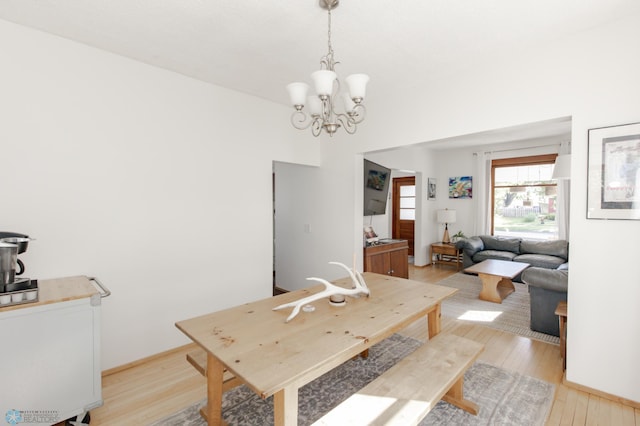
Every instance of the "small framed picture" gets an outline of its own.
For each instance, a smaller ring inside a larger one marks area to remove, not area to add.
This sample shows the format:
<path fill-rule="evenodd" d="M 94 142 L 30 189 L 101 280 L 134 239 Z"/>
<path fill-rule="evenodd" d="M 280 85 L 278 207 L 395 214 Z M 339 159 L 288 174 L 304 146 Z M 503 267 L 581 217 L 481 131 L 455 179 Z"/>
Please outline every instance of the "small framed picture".
<path fill-rule="evenodd" d="M 640 122 L 621 125 L 589 129 L 588 138 L 587 219 L 625 219 L 640 220 Z"/>
<path fill-rule="evenodd" d="M 437 179 L 435 178 L 428 178 L 427 189 L 427 199 L 430 200 L 434 200 L 436 199 Z"/>

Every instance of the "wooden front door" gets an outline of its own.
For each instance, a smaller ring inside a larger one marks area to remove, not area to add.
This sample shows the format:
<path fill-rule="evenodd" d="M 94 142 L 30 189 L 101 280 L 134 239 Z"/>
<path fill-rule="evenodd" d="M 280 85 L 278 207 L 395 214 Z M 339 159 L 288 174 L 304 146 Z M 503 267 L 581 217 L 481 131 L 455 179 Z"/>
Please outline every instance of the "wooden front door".
<path fill-rule="evenodd" d="M 415 184 L 415 177 L 409 177 L 393 178 L 393 205 L 392 228 L 392 238 L 407 240 L 409 246 L 408 253 L 409 257 L 414 255 L 414 238 L 416 197 Z"/>

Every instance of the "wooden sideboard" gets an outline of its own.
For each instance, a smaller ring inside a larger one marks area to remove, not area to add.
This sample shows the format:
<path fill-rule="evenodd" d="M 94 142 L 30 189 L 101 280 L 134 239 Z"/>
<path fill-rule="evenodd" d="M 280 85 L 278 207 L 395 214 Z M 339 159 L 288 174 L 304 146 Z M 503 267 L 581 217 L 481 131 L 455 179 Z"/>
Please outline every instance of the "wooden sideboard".
<path fill-rule="evenodd" d="M 404 240 L 387 240 L 389 241 L 374 245 L 368 246 L 364 248 L 364 272 L 371 272 L 405 278 L 409 278 L 408 261 L 408 241 Z"/>

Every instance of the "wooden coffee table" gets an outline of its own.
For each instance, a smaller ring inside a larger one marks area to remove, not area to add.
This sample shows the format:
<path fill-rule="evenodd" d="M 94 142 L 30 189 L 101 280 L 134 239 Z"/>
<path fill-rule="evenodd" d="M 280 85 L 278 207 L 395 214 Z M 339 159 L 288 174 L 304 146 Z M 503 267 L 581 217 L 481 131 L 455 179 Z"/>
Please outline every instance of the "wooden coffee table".
<path fill-rule="evenodd" d="M 530 265 L 526 263 L 488 259 L 474 265 L 464 270 L 465 272 L 478 274 L 482 282 L 483 287 L 479 297 L 482 300 L 499 303 L 511 293 L 516 290 L 511 280 Z"/>

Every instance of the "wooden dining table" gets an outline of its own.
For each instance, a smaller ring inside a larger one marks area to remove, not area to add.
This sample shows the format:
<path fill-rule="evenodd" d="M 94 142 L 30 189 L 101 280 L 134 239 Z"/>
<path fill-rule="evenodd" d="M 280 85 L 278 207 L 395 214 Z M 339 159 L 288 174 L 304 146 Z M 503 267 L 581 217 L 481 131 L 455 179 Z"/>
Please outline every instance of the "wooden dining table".
<path fill-rule="evenodd" d="M 317 285 L 178 322 L 176 326 L 207 353 L 207 407 L 203 410 L 209 426 L 224 424 L 222 416 L 223 372 L 227 369 L 262 398 L 274 397 L 274 424 L 279 425 L 297 425 L 299 388 L 347 361 L 422 317 L 428 322 L 428 338 L 440 333 L 441 302 L 458 290 L 452 288 L 384 275 L 366 272 L 362 275 L 371 292 L 370 296 L 348 297 L 344 306 L 332 306 L 327 298 L 311 302 L 314 310 L 309 312 L 303 310 L 289 322 L 285 321 L 291 309 L 273 311 L 276 306 L 303 298 L 323 290 L 324 285 Z M 351 289 L 351 278 L 343 278 L 332 283 Z"/>

